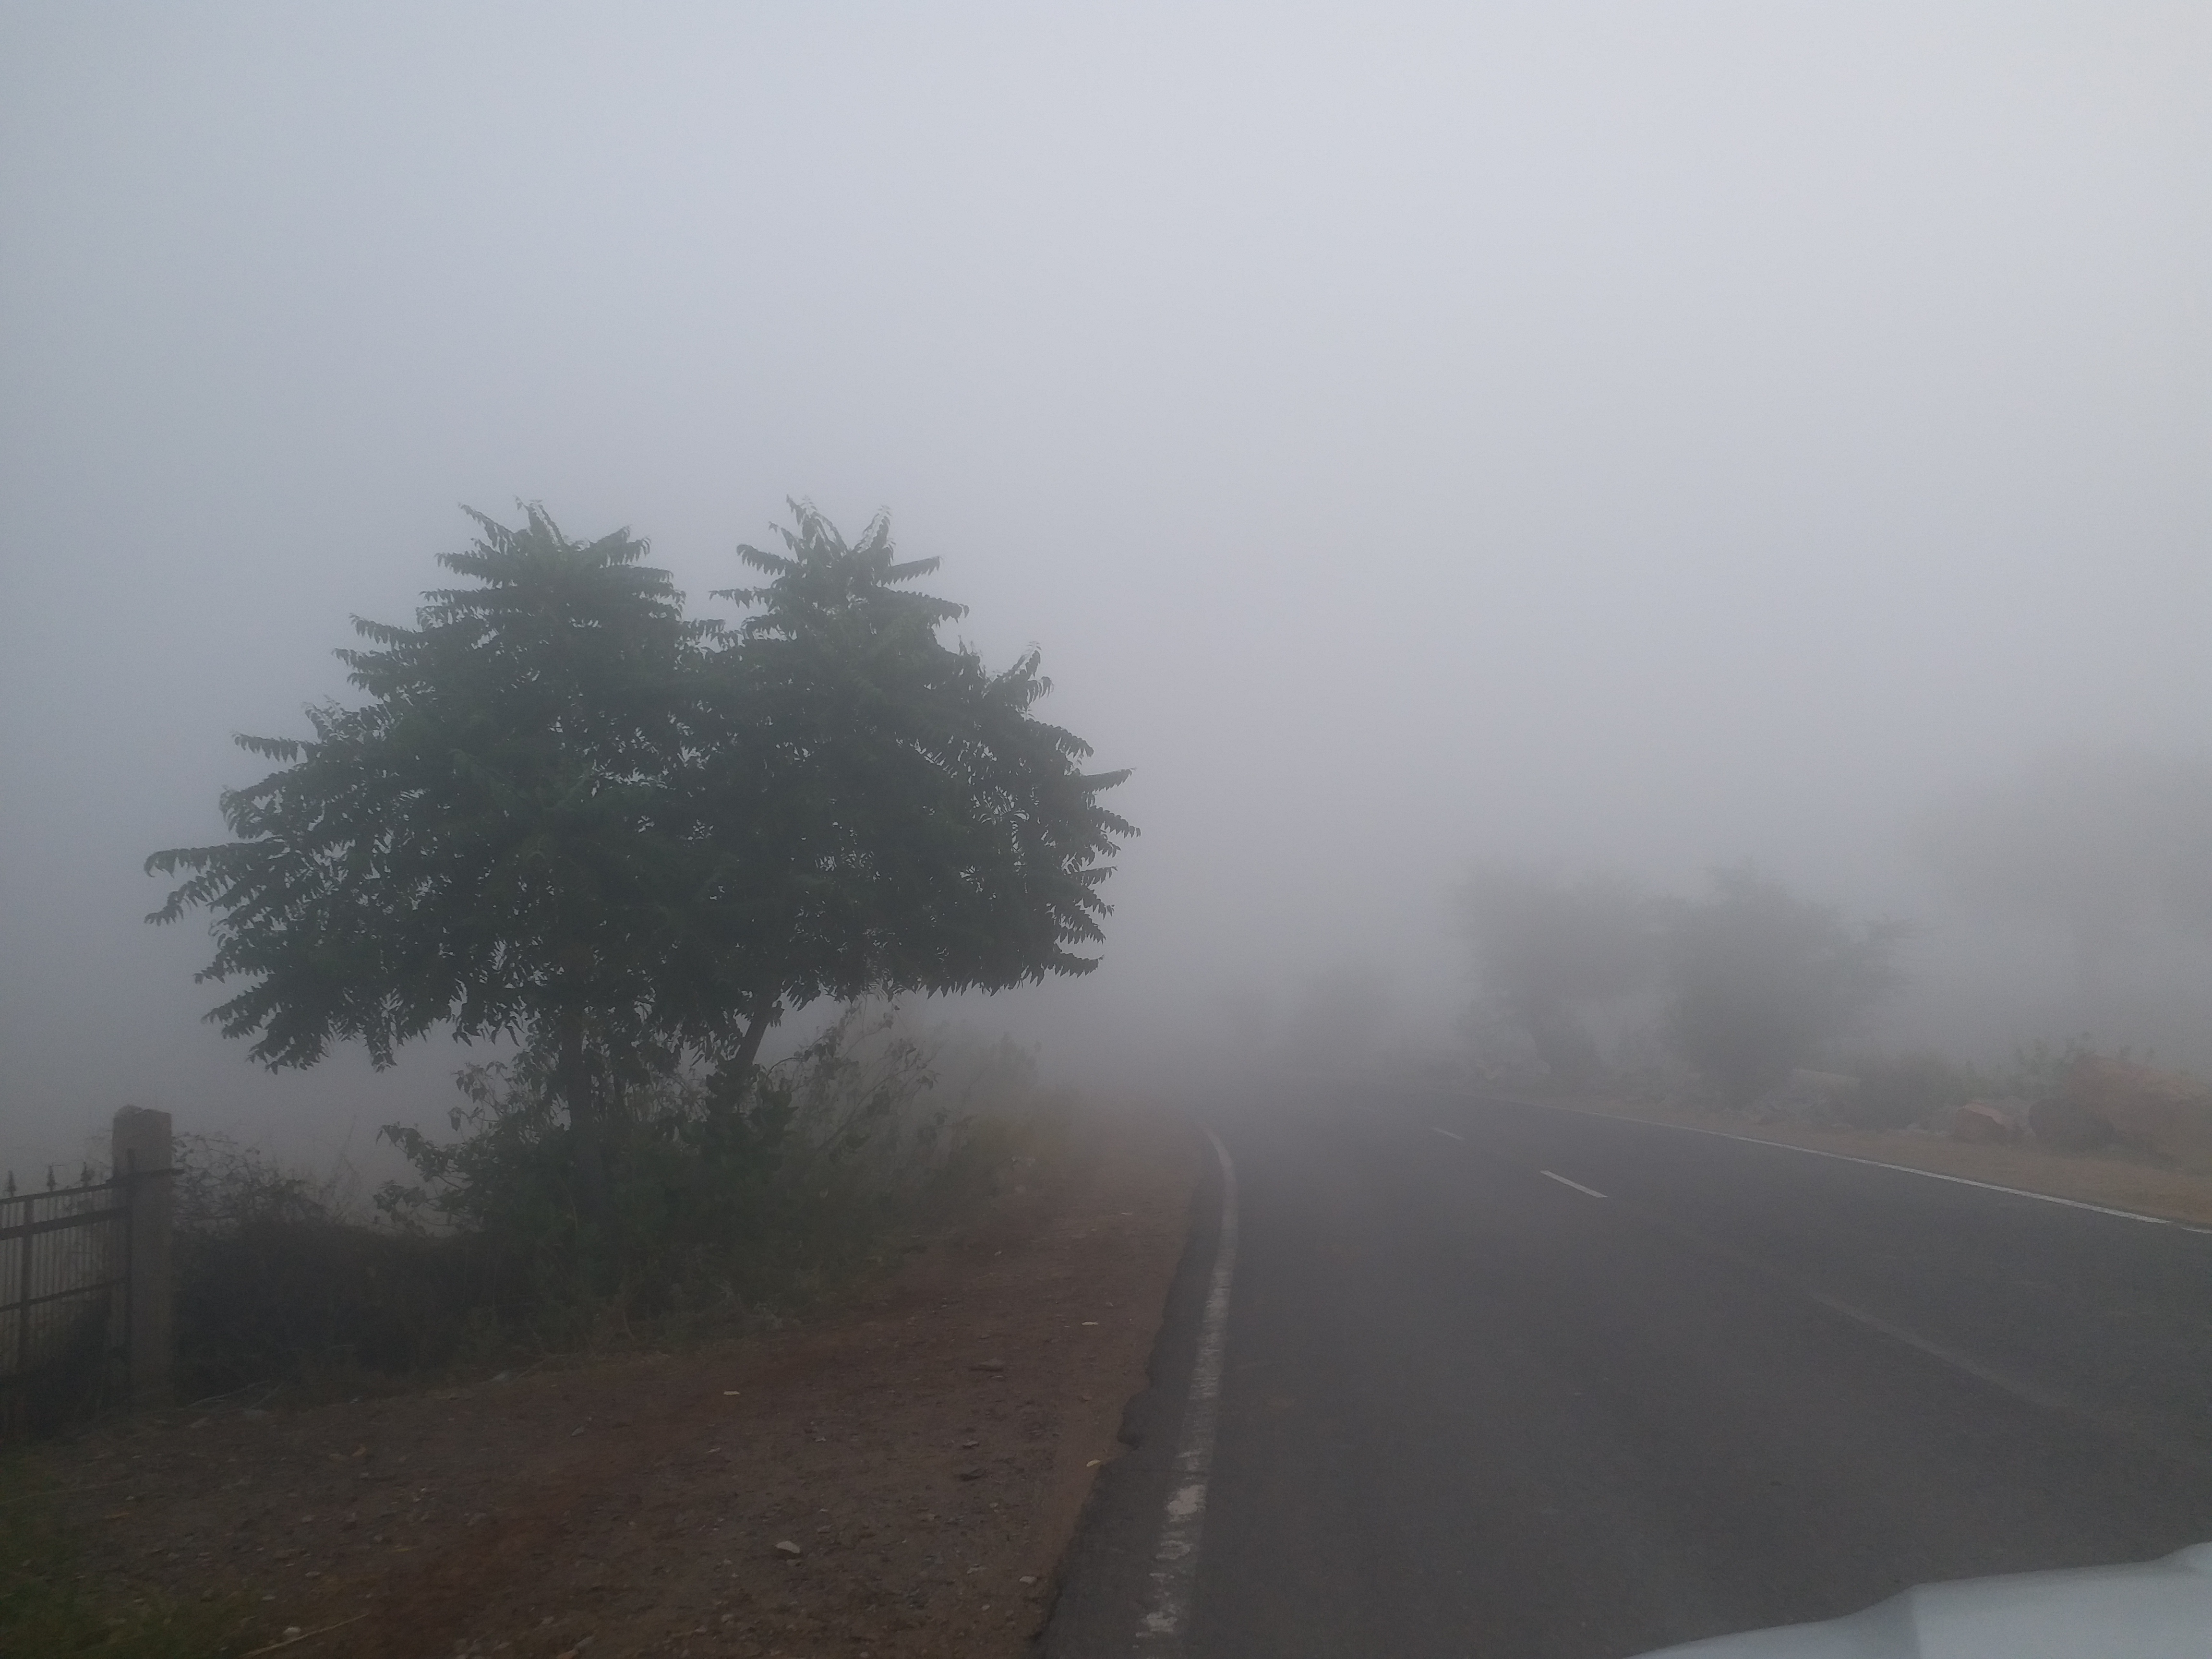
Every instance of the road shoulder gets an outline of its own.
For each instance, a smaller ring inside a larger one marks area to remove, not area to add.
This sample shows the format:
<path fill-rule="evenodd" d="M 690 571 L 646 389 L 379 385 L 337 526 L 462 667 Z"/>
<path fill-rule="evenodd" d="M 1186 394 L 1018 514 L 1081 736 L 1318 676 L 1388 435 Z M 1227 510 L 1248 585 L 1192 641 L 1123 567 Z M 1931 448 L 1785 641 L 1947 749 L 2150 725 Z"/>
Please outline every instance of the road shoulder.
<path fill-rule="evenodd" d="M 1695 1112 L 1617 1095 L 1528 1097 L 1530 1103 L 1553 1109 L 1668 1125 L 1838 1155 L 2195 1224 L 2212 1224 L 2212 1178 L 2121 1152 L 2063 1153 L 2032 1146 L 1972 1144 L 1923 1133 L 1881 1132 L 1757 1123 L 1740 1115 Z"/>
<path fill-rule="evenodd" d="M 1163 1112 L 1092 1116 L 1060 1170 L 1013 1181 L 987 1212 L 838 1314 L 690 1352 L 554 1366 L 514 1378 L 294 1412 L 213 1408 L 138 1419 L 39 1454 L 65 1523 L 87 1542 L 81 1565 L 116 1599 L 234 1597 L 260 1610 L 261 1640 L 332 1627 L 301 1652 L 367 1659 L 465 1650 L 532 1659 L 668 1652 L 1014 1656 L 1035 1638 L 1097 1468 L 1115 1455 L 1124 1403 L 1139 1393 L 1184 1240 L 1203 1143 L 1188 1123 Z"/>

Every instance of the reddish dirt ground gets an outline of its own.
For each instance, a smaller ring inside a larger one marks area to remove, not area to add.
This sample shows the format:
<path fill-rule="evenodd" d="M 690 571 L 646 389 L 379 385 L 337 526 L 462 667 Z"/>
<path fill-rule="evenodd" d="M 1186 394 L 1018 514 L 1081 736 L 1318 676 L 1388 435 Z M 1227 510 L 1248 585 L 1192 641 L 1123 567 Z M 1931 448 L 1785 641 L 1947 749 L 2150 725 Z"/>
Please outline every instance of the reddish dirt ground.
<path fill-rule="evenodd" d="M 672 1356 L 636 1356 L 433 1392 L 289 1412 L 176 1413 L 119 1425 L 46 1455 L 70 1525 L 89 1542 L 86 1566 L 115 1598 L 244 1595 L 262 1638 L 315 1659 L 451 1659 L 460 1654 L 597 1659 L 644 1654 L 987 1656 L 1021 1653 L 1036 1632 L 1097 1464 L 1114 1456 L 1121 1407 L 1139 1388 L 1182 1240 L 1197 1158 L 1191 1130 L 1149 1116 L 1087 1130 L 1054 1176 L 1009 1194 L 843 1310 L 769 1334 Z"/>

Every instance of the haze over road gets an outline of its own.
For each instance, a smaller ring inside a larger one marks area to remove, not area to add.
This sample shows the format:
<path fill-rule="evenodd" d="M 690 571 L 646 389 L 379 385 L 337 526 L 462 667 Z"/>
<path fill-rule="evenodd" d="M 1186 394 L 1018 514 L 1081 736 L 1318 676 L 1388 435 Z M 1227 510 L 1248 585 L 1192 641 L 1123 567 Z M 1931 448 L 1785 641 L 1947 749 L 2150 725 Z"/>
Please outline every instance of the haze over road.
<path fill-rule="evenodd" d="M 2212 1534 L 2212 1235 L 1763 1145 L 1509 1103 L 1347 1089 L 1334 1099 L 1268 1103 L 1217 1120 L 1239 1175 L 1239 1242 L 1216 1443 L 1192 1609 L 1178 1643 L 1191 1655 L 1494 1655 L 1601 1659 L 1705 1635 L 1841 1614 L 1921 1581 L 2154 1557 Z M 1103 1486 L 1047 1644 L 1055 1659 L 1131 1652 L 1159 1531 L 1218 1201 L 1209 1193 L 1139 1425 L 1144 1438 Z"/>

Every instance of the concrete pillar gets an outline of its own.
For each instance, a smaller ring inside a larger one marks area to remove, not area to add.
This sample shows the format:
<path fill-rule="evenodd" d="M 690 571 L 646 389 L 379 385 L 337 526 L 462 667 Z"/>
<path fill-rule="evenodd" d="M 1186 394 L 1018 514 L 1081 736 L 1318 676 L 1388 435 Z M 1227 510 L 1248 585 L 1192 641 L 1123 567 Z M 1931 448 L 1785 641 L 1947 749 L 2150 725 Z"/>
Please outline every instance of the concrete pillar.
<path fill-rule="evenodd" d="M 129 1207 L 128 1369 L 132 1403 L 159 1406 L 167 1401 L 173 1337 L 172 1253 L 172 1117 L 165 1112 L 126 1106 L 117 1112 L 113 1121 L 112 1164 Z"/>

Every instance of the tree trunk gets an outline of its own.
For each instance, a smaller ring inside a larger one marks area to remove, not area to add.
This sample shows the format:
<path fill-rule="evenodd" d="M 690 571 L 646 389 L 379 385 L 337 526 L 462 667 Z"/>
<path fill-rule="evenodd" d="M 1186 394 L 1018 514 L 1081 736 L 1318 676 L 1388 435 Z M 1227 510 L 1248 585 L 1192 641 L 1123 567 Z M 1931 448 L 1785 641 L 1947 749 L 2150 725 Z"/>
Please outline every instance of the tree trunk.
<path fill-rule="evenodd" d="M 611 1199 L 605 1156 L 604 1115 L 600 1111 L 590 1073 L 581 1016 L 569 1015 L 561 1023 L 556 1074 L 560 1092 L 570 1115 L 578 1207 L 584 1220 L 595 1226 L 605 1226 L 611 1212 Z"/>
<path fill-rule="evenodd" d="M 781 1010 L 780 997 L 768 994 L 756 1003 L 750 1022 L 738 1049 L 726 1070 L 736 1089 L 741 1090 L 755 1066 L 758 1052 L 768 1030 L 780 1020 Z"/>

